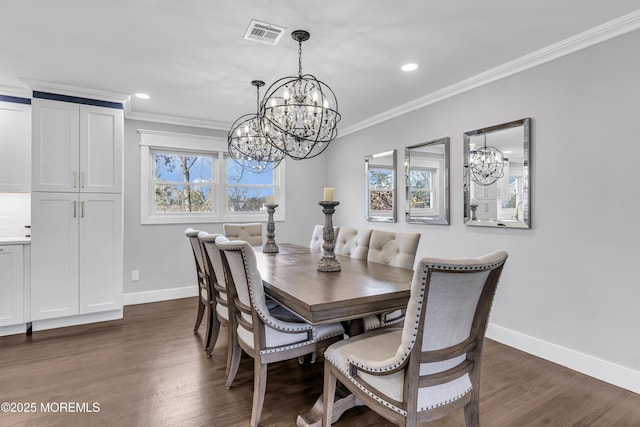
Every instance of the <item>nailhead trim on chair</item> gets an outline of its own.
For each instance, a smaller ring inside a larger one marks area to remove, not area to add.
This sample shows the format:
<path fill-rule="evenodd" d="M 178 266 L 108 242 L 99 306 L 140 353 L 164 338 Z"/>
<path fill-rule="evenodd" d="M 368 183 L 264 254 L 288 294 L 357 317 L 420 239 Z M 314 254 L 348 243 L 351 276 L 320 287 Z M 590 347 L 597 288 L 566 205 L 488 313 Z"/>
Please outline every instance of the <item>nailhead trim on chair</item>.
<path fill-rule="evenodd" d="M 426 277 L 427 273 L 430 269 L 456 271 L 483 271 L 494 268 L 504 263 L 504 260 L 492 263 L 477 265 L 463 266 L 459 266 L 448 264 L 425 264 L 420 277 L 419 302 L 416 308 L 412 338 L 409 348 L 404 348 L 402 357 L 391 365 L 381 368 L 374 369 L 354 361 L 347 357 L 346 361 L 349 366 L 353 366 L 375 372 L 385 372 L 393 370 L 401 366 L 409 355 L 415 343 L 419 326 L 420 314 L 423 308 L 425 291 Z M 408 415 L 406 411 L 382 399 L 378 396 L 372 393 L 358 382 L 341 366 L 337 366 L 332 360 L 327 359 L 353 383 L 360 389 L 375 400 L 387 407 L 405 416 Z M 443 402 L 438 405 L 423 408 L 419 408 L 419 411 L 429 410 L 457 400 L 461 398 L 471 391 L 473 387 L 469 387 L 465 392 Z"/>
<path fill-rule="evenodd" d="M 320 339 L 315 339 L 297 343 L 282 347 L 278 347 L 277 349 L 269 349 L 261 350 L 259 354 L 266 354 L 275 353 L 292 349 L 297 348 L 333 337 L 343 335 L 343 332 L 341 332 L 328 335 L 324 336 Z M 252 349 L 254 344 L 253 342 L 250 343 L 240 337 L 239 338 Z"/>

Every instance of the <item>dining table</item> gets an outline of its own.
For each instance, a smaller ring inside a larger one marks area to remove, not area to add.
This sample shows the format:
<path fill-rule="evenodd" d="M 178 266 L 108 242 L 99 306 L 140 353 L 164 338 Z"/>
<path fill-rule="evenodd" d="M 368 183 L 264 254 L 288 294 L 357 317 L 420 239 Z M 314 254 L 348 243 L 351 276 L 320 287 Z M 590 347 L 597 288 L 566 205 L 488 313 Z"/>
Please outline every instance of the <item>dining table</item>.
<path fill-rule="evenodd" d="M 317 271 L 318 264 L 324 251 L 290 243 L 278 243 L 279 253 L 263 253 L 260 247 L 255 248 L 257 264 L 263 281 L 265 292 L 268 296 L 310 324 L 317 325 L 341 321 L 347 325 L 347 335 L 352 336 L 365 332 L 364 318 L 371 315 L 406 308 L 409 299 L 413 270 L 401 268 L 340 255 L 334 255 L 341 267 L 340 271 L 332 272 Z M 311 409 L 299 415 L 296 422 L 299 427 L 320 426 L 323 412 L 321 396 Z M 354 395 L 346 394 L 335 397 L 333 423 L 348 409 L 359 404 Z"/>

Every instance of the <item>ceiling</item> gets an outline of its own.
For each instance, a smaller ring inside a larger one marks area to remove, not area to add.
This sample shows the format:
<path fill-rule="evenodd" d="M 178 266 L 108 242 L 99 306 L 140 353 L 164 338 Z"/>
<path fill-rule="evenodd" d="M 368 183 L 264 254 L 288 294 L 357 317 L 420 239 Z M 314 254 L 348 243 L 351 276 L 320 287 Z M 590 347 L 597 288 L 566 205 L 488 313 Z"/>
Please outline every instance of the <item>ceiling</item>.
<path fill-rule="evenodd" d="M 342 117 L 338 132 L 352 129 L 374 117 L 381 117 L 455 85 L 556 44 L 610 22 L 628 22 L 631 15 L 634 28 L 639 28 L 638 0 L 488 0 L 478 1 L 406 0 L 400 3 L 389 0 L 324 0 L 315 2 L 296 0 L 187 0 L 4 0 L 0 29 L 0 89 L 26 92 L 28 80 L 129 95 L 143 91 L 152 97 L 148 100 L 130 99 L 126 117 L 225 129 L 240 115 L 256 111 L 256 92 L 250 80 L 263 79 L 268 86 L 278 78 L 298 74 L 297 44 L 290 36 L 291 30 L 304 29 L 311 33 L 311 39 L 303 44 L 302 72 L 313 74 L 336 92 Z M 288 29 L 276 47 L 242 39 L 252 18 Z M 419 63 L 419 69 L 411 73 L 401 72 L 400 65 L 409 62 Z"/>

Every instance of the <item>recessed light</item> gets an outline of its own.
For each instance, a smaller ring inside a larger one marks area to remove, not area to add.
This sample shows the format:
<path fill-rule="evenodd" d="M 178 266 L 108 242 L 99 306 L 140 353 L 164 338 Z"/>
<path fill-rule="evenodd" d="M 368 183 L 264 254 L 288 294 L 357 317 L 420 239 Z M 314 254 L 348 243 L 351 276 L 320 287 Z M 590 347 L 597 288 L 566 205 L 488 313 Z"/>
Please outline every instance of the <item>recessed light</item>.
<path fill-rule="evenodd" d="M 140 99 L 150 99 L 150 96 L 148 94 L 144 93 L 136 93 L 135 96 Z"/>
<path fill-rule="evenodd" d="M 417 69 L 418 68 L 418 64 L 412 63 L 408 63 L 403 65 L 402 65 L 401 69 L 404 71 L 408 72 L 409 71 L 413 71 Z"/>

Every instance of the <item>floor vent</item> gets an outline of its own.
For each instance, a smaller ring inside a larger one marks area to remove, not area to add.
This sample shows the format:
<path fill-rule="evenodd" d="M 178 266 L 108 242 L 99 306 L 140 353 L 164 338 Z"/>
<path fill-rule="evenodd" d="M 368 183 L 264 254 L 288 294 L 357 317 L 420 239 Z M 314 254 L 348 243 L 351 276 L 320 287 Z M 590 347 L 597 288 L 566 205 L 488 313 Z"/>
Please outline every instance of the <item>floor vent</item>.
<path fill-rule="evenodd" d="M 245 31 L 244 39 L 272 45 L 276 45 L 280 41 L 286 30 L 286 28 L 277 26 L 256 20 L 252 20 L 249 25 L 246 32 Z"/>

